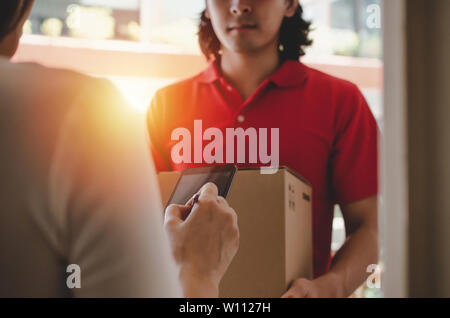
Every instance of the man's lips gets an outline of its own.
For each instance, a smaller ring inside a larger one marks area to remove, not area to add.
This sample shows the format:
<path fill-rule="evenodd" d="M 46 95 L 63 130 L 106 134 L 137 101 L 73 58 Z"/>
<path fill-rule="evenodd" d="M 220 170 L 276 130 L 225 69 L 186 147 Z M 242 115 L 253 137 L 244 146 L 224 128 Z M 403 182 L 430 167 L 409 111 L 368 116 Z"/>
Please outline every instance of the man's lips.
<path fill-rule="evenodd" d="M 256 25 L 252 24 L 238 24 L 240 25 L 235 25 L 227 28 L 228 33 L 229 32 L 234 31 L 240 31 L 256 29 Z"/>

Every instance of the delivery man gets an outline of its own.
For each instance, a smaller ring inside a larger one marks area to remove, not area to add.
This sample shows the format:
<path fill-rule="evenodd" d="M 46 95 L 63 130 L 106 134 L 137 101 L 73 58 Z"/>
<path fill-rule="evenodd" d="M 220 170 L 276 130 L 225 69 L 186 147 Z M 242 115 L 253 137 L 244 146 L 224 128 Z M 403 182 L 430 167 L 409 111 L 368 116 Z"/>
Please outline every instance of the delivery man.
<path fill-rule="evenodd" d="M 287 166 L 310 181 L 313 186 L 313 242 L 314 280 L 298 277 L 283 297 L 346 297 L 362 284 L 369 274 L 367 268 L 378 261 L 377 195 L 378 191 L 377 150 L 378 130 L 376 122 L 362 94 L 354 84 L 307 67 L 298 60 L 311 42 L 308 38 L 310 24 L 303 19 L 303 10 L 297 0 L 206 0 L 206 10 L 202 13 L 199 36 L 200 48 L 211 64 L 206 70 L 194 77 L 158 91 L 148 112 L 148 123 L 152 152 L 158 170 L 178 170 L 203 164 L 174 162 L 171 157 L 171 149 L 174 144 L 171 134 L 178 127 L 193 128 L 195 120 L 201 120 L 204 128 L 215 127 L 222 130 L 226 128 L 279 128 L 280 166 Z M 334 204 L 339 204 L 345 219 L 347 241 L 331 260 L 330 253 Z M 239 167 L 258 166 L 262 163 L 237 162 Z"/>

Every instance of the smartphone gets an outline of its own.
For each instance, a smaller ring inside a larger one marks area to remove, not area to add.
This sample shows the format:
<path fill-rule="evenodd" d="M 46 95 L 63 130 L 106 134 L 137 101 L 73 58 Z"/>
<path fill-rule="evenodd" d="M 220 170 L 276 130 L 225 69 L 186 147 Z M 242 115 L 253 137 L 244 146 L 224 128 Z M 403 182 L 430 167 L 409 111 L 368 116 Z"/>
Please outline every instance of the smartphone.
<path fill-rule="evenodd" d="M 184 205 L 207 183 L 212 182 L 217 186 L 219 196 L 226 198 L 231 187 L 235 175 L 237 171 L 237 166 L 230 164 L 232 165 L 219 165 L 206 167 L 192 168 L 184 170 L 181 175 L 169 200 L 167 205 L 173 204 Z"/>

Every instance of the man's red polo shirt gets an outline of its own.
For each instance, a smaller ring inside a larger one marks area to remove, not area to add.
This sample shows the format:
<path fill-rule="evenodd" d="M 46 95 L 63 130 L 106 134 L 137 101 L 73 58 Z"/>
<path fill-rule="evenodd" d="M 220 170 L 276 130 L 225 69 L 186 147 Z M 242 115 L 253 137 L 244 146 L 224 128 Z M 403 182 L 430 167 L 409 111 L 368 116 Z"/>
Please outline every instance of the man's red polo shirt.
<path fill-rule="evenodd" d="M 310 181 L 313 187 L 313 219 L 314 273 L 316 277 L 326 273 L 330 265 L 330 255 L 333 211 L 334 203 L 343 205 L 376 195 L 378 191 L 378 177 L 377 148 L 378 130 L 376 122 L 362 94 L 354 84 L 325 74 L 296 61 L 287 61 L 271 76 L 267 78 L 247 101 L 243 101 L 238 93 L 220 74 L 218 67 L 213 63 L 203 72 L 192 78 L 167 87 L 157 92 L 148 114 L 148 125 L 153 157 L 158 171 L 181 170 L 203 164 L 175 164 L 171 159 L 171 149 L 178 141 L 171 141 L 171 134 L 174 129 L 182 127 L 189 129 L 194 137 L 194 120 L 202 120 L 203 130 L 212 127 L 221 129 L 241 127 L 245 129 L 250 128 L 279 128 L 279 142 L 280 166 L 287 166 Z M 259 166 L 254 164 L 238 164 L 239 167 Z M 210 142 L 204 142 L 204 146 Z"/>

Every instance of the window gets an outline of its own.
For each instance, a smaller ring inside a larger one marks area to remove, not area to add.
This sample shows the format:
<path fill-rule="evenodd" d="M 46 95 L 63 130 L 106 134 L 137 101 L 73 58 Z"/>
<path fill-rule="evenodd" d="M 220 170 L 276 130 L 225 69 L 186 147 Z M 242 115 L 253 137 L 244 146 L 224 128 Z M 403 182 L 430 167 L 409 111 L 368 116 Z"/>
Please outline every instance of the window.
<path fill-rule="evenodd" d="M 381 9 L 381 0 L 311 0 L 309 1 L 304 1 L 305 16 L 313 22 L 314 31 L 312 32 L 312 36 L 315 42 L 314 46 L 308 53 L 314 55 L 334 55 L 373 58 L 381 59 L 382 55 Z"/>
<path fill-rule="evenodd" d="M 204 0 L 192 0 L 188 1 L 178 0 L 164 1 L 156 0 L 116 0 L 112 1 L 96 0 L 37 0 L 33 9 L 29 23 L 26 29 L 27 33 L 55 37 L 60 36 L 94 40 L 122 40 L 158 44 L 176 45 L 181 51 L 200 53 L 196 44 L 197 23 L 200 13 L 204 7 Z"/>

